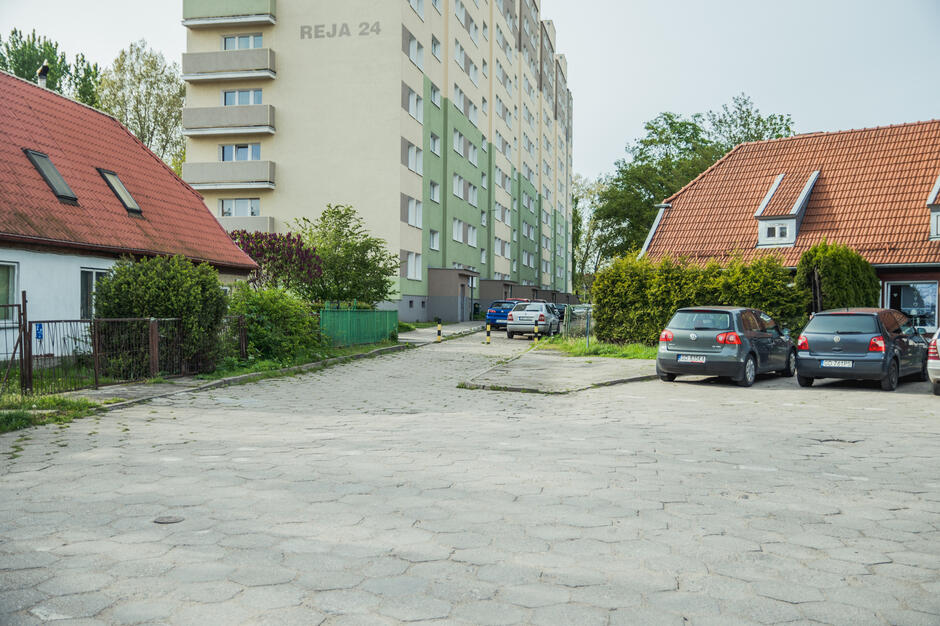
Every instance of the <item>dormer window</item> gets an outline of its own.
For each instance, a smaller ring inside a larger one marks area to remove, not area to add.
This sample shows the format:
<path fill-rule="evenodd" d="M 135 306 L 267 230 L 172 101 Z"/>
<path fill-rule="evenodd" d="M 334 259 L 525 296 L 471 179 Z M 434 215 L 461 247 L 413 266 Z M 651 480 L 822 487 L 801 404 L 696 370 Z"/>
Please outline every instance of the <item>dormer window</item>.
<path fill-rule="evenodd" d="M 758 247 L 767 247 L 790 246 L 795 243 L 796 225 L 796 221 L 794 218 L 786 219 L 778 218 L 770 220 L 765 218 L 759 222 Z"/>
<path fill-rule="evenodd" d="M 788 228 L 786 224 L 773 224 L 766 227 L 766 237 L 769 239 L 786 239 L 787 237 Z"/>
<path fill-rule="evenodd" d="M 77 197 L 68 185 L 62 176 L 51 161 L 48 155 L 32 150 L 24 148 L 24 152 L 43 179 L 48 185 L 55 195 L 61 200 L 72 204 L 77 203 Z"/>

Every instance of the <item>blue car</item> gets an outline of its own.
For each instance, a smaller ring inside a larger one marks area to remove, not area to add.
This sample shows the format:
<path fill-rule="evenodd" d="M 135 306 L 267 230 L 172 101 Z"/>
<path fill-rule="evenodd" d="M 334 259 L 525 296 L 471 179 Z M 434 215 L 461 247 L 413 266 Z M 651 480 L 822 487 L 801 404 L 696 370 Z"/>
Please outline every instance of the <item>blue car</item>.
<path fill-rule="evenodd" d="M 486 322 L 494 328 L 506 327 L 507 319 L 508 314 L 518 302 L 503 300 L 492 301 L 487 310 L 486 317 Z"/>

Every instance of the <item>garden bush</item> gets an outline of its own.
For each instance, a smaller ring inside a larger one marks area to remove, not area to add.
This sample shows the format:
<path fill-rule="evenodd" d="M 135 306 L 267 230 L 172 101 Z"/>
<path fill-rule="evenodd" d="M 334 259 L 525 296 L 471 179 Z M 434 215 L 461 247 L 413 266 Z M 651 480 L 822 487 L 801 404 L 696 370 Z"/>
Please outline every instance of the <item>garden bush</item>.
<path fill-rule="evenodd" d="M 256 290 L 240 282 L 232 293 L 230 305 L 230 315 L 243 315 L 246 321 L 248 348 L 251 357 L 276 361 L 282 364 L 290 364 L 322 357 L 326 352 L 312 309 L 301 299 L 282 289 L 275 288 Z"/>
<path fill-rule="evenodd" d="M 797 331 L 805 324 L 809 295 L 807 291 L 794 283 L 790 270 L 783 266 L 779 258 L 771 255 L 758 258 L 749 263 L 734 258 L 726 267 L 713 262 L 704 266 L 694 265 L 685 260 L 674 260 L 667 257 L 656 263 L 644 258 L 627 257 L 619 259 L 597 275 L 594 285 L 594 320 L 596 336 L 603 341 L 618 343 L 644 343 L 652 346 L 676 309 L 689 306 L 734 305 L 761 309 L 775 318 L 783 325 Z"/>
<path fill-rule="evenodd" d="M 98 280 L 95 287 L 95 316 L 99 318 L 181 318 L 180 341 L 182 357 L 187 363 L 196 357 L 213 359 L 219 348 L 219 330 L 227 307 L 226 296 L 220 284 L 217 271 L 207 263 L 195 264 L 183 256 L 178 255 L 173 257 L 155 257 L 138 260 L 120 259 L 108 274 Z"/>
<path fill-rule="evenodd" d="M 878 307 L 880 298 L 880 285 L 876 272 L 869 262 L 853 249 L 843 244 L 830 244 L 824 240 L 803 253 L 797 266 L 796 283 L 806 289 L 812 296 L 812 307 L 814 311 L 847 307 Z"/>

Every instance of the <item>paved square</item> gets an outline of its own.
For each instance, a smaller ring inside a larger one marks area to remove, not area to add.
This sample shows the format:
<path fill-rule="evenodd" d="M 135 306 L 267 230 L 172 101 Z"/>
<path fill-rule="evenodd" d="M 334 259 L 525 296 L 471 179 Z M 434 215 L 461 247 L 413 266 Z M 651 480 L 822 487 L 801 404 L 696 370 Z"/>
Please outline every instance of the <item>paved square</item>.
<path fill-rule="evenodd" d="M 432 622 L 487 624 L 746 624 L 751 623 L 940 624 L 940 403 L 923 384 L 905 383 L 893 394 L 857 383 L 829 383 L 803 391 L 791 380 L 766 378 L 749 390 L 710 381 L 640 382 L 557 396 L 457 389 L 456 385 L 529 345 L 499 337 L 486 347 L 478 335 L 301 376 L 169 398 L 74 423 L 0 436 L 0 624 L 27 624 L 69 619 L 70 623 L 279 624 Z M 181 516 L 179 524 L 154 524 L 159 516 Z"/>

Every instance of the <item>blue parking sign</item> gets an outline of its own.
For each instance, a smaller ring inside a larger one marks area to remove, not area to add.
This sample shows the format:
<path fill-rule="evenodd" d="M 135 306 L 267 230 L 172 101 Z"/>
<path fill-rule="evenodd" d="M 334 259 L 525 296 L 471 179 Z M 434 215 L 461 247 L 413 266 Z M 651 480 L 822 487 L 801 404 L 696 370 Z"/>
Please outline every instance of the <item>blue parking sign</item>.
<path fill-rule="evenodd" d="M 35 326 L 35 331 L 36 339 L 38 340 L 42 340 L 43 338 L 43 323 L 36 323 Z"/>

